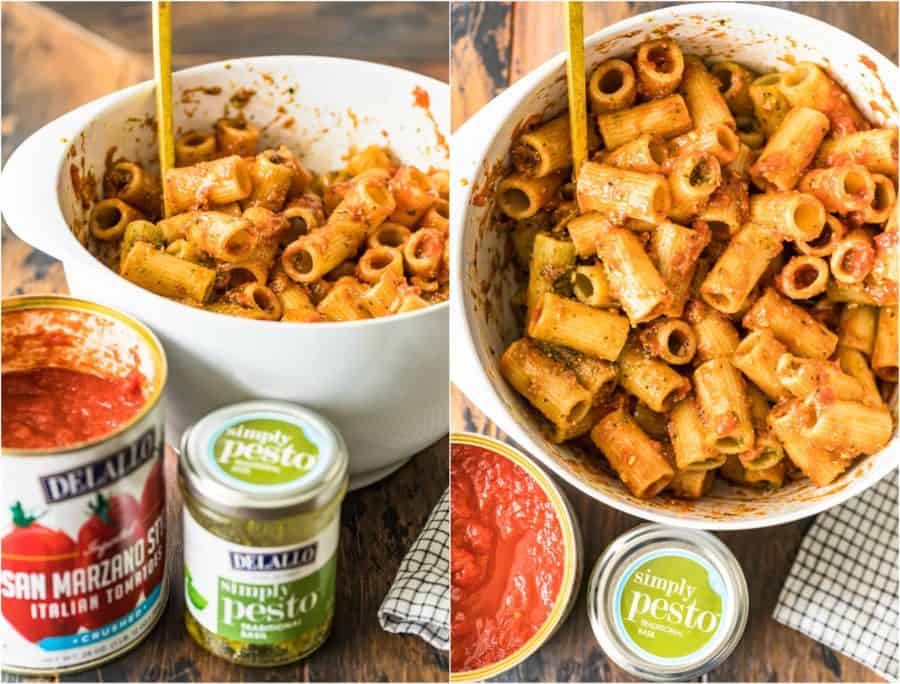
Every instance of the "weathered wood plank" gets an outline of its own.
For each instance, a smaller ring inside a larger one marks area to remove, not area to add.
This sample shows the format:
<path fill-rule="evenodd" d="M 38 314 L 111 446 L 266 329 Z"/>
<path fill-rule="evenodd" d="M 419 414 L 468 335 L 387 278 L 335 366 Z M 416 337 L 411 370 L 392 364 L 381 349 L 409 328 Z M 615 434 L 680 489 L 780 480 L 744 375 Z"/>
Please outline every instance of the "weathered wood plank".
<path fill-rule="evenodd" d="M 509 84 L 511 38 L 511 4 L 506 2 L 490 3 L 468 3 L 456 2 L 452 7 L 451 37 L 452 41 L 451 64 L 453 74 L 451 124 L 454 130 L 499 92 Z"/>

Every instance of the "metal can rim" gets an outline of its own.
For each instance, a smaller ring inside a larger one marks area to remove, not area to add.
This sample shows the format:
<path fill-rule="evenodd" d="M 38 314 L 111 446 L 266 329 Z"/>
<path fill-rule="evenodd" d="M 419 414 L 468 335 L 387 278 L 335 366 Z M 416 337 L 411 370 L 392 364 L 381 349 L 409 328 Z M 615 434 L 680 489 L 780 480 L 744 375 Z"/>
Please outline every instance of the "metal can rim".
<path fill-rule="evenodd" d="M 184 431 L 178 452 L 178 477 L 183 489 L 199 502 L 223 515 L 266 520 L 272 520 L 319 510 L 346 493 L 349 476 L 349 452 L 342 435 L 335 425 L 320 413 L 294 403 L 276 400 L 251 400 L 226 405 L 208 413 L 196 421 Z M 195 429 L 201 422 L 219 414 L 224 418 L 227 413 L 232 412 L 236 415 L 264 410 L 280 413 L 303 420 L 313 420 L 328 431 L 330 437 L 334 440 L 335 462 L 328 472 L 322 476 L 320 484 L 292 495 L 281 497 L 254 498 L 230 488 L 196 467 L 197 458 L 192 452 L 190 444 Z"/>
<path fill-rule="evenodd" d="M 596 639 L 607 655 L 620 667 L 635 676 L 650 681 L 674 682 L 697 678 L 721 665 L 732 653 L 743 636 L 749 616 L 749 592 L 742 568 L 730 549 L 717 537 L 706 531 L 652 523 L 639 525 L 616 538 L 598 558 L 589 577 L 586 595 L 588 616 Z M 673 537 L 677 538 L 694 553 L 715 566 L 727 583 L 734 607 L 728 633 L 706 658 L 695 663 L 687 663 L 683 667 L 658 665 L 647 661 L 624 646 L 611 622 L 612 616 L 602 588 L 616 586 L 625 567 L 636 561 L 628 552 L 635 550 L 640 554 L 649 552 L 648 545 Z"/>
<path fill-rule="evenodd" d="M 583 569 L 583 550 L 581 534 L 574 508 L 563 490 L 536 462 L 520 450 L 504 442 L 479 434 L 463 432 L 455 432 L 450 435 L 451 450 L 454 444 L 463 444 L 481 447 L 505 457 L 524 469 L 541 487 L 556 512 L 562 530 L 566 550 L 564 566 L 564 574 L 557 600 L 547 619 L 538 631 L 520 648 L 499 661 L 474 670 L 450 673 L 450 682 L 482 681 L 499 675 L 515 667 L 539 650 L 565 622 L 577 600 Z"/>
<path fill-rule="evenodd" d="M 130 328 L 146 342 L 151 351 L 155 369 L 152 391 L 141 409 L 129 420 L 112 431 L 94 439 L 62 447 L 55 447 L 31 449 L 3 447 L 3 456 L 24 456 L 63 455 L 78 452 L 98 445 L 125 434 L 150 414 L 161 401 L 168 376 L 168 363 L 163 345 L 153 331 L 146 325 L 132 316 L 108 306 L 87 300 L 63 295 L 21 295 L 2 299 L 2 314 L 36 308 L 65 309 L 106 316 Z"/>

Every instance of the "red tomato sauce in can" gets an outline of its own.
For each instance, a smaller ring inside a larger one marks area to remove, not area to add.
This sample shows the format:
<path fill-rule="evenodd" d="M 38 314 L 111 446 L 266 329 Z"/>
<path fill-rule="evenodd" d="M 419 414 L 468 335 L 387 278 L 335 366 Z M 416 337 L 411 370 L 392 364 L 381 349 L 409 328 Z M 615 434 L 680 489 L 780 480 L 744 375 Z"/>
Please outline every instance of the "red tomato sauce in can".
<path fill-rule="evenodd" d="M 2 447 L 25 449 L 63 447 L 92 440 L 106 435 L 133 418 L 145 403 L 142 375 L 134 370 L 122 377 L 103 377 L 90 373 L 64 368 L 45 367 L 2 374 Z"/>
<path fill-rule="evenodd" d="M 520 466 L 501 455 L 475 445 L 453 443 L 451 450 L 451 670 L 455 673 L 473 670 L 495 663 L 518 651 L 546 622 L 559 595 L 565 565 L 565 546 L 558 516 L 540 484 Z"/>
<path fill-rule="evenodd" d="M 168 590 L 165 572 L 164 408 L 162 398 L 167 366 L 161 345 L 149 330 L 133 319 L 100 305 L 64 297 L 25 297 L 4 300 L 2 328 L 2 454 L 0 458 L 0 599 L 0 661 L 4 670 L 29 674 L 55 674 L 94 667 L 127 651 L 148 634 L 163 613 Z"/>

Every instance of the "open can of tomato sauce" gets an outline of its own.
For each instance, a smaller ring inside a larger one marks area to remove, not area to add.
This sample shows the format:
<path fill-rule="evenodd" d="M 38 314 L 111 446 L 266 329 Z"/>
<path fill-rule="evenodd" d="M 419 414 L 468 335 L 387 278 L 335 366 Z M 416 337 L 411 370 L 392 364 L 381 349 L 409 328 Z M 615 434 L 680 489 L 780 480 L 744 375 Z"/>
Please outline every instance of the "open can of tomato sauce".
<path fill-rule="evenodd" d="M 0 640 L 0 661 L 4 670 L 28 674 L 71 672 L 95 667 L 135 647 L 152 629 L 163 612 L 168 590 L 165 571 L 164 415 L 163 394 L 167 364 L 161 344 L 148 328 L 122 313 L 91 302 L 59 296 L 5 298 L 2 305 L 2 451 L 0 458 L 0 580 Z"/>
<path fill-rule="evenodd" d="M 607 655 L 623 669 L 642 680 L 671 682 L 697 679 L 718 666 L 732 653 L 743 635 L 749 612 L 749 599 L 746 581 L 739 563 L 731 552 L 716 536 L 704 531 L 671 527 L 658 524 L 646 524 L 635 528 L 617 538 L 597 560 L 588 582 L 587 605 L 590 621 L 597 640 Z"/>
<path fill-rule="evenodd" d="M 565 621 L 575 601 L 581 577 L 583 551 L 577 519 L 565 495 L 555 482 L 527 456 L 506 444 L 493 439 L 469 433 L 451 434 L 451 682 L 479 681 L 500 675 L 516 666 L 537 651 Z"/>

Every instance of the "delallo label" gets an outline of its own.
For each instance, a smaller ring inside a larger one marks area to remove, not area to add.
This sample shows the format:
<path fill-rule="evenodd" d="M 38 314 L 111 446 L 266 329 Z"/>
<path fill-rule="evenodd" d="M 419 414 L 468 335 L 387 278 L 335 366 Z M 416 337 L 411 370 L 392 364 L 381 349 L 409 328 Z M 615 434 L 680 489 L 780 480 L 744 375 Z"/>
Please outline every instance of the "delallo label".
<path fill-rule="evenodd" d="M 296 639 L 305 633 L 318 631 L 327 623 L 333 610 L 335 588 L 336 554 L 339 531 L 339 515 L 314 538 L 301 544 L 267 548 L 248 547 L 229 542 L 212 534 L 197 522 L 186 506 L 184 510 L 185 588 L 188 608 L 200 624 L 210 631 L 224 638 L 254 644 L 275 644 Z"/>
<path fill-rule="evenodd" d="M 687 551 L 671 550 L 649 554 L 632 564 L 617 582 L 615 601 L 616 610 L 615 623 L 620 636 L 628 645 L 650 661 L 662 664 L 674 664 L 681 660 L 694 658 L 699 653 L 713 649 L 723 637 L 723 615 L 730 608 L 724 582 L 718 571 L 702 557 Z"/>
<path fill-rule="evenodd" d="M 7 669 L 33 672 L 69 670 L 110 658 L 130 646 L 150 629 L 162 612 L 165 593 L 165 491 L 163 475 L 163 445 L 162 410 L 156 410 L 144 420 L 145 430 L 129 443 L 107 443 L 57 455 L 0 458 L 3 487 L 0 517 L 0 610 L 2 617 L 0 661 Z"/>

